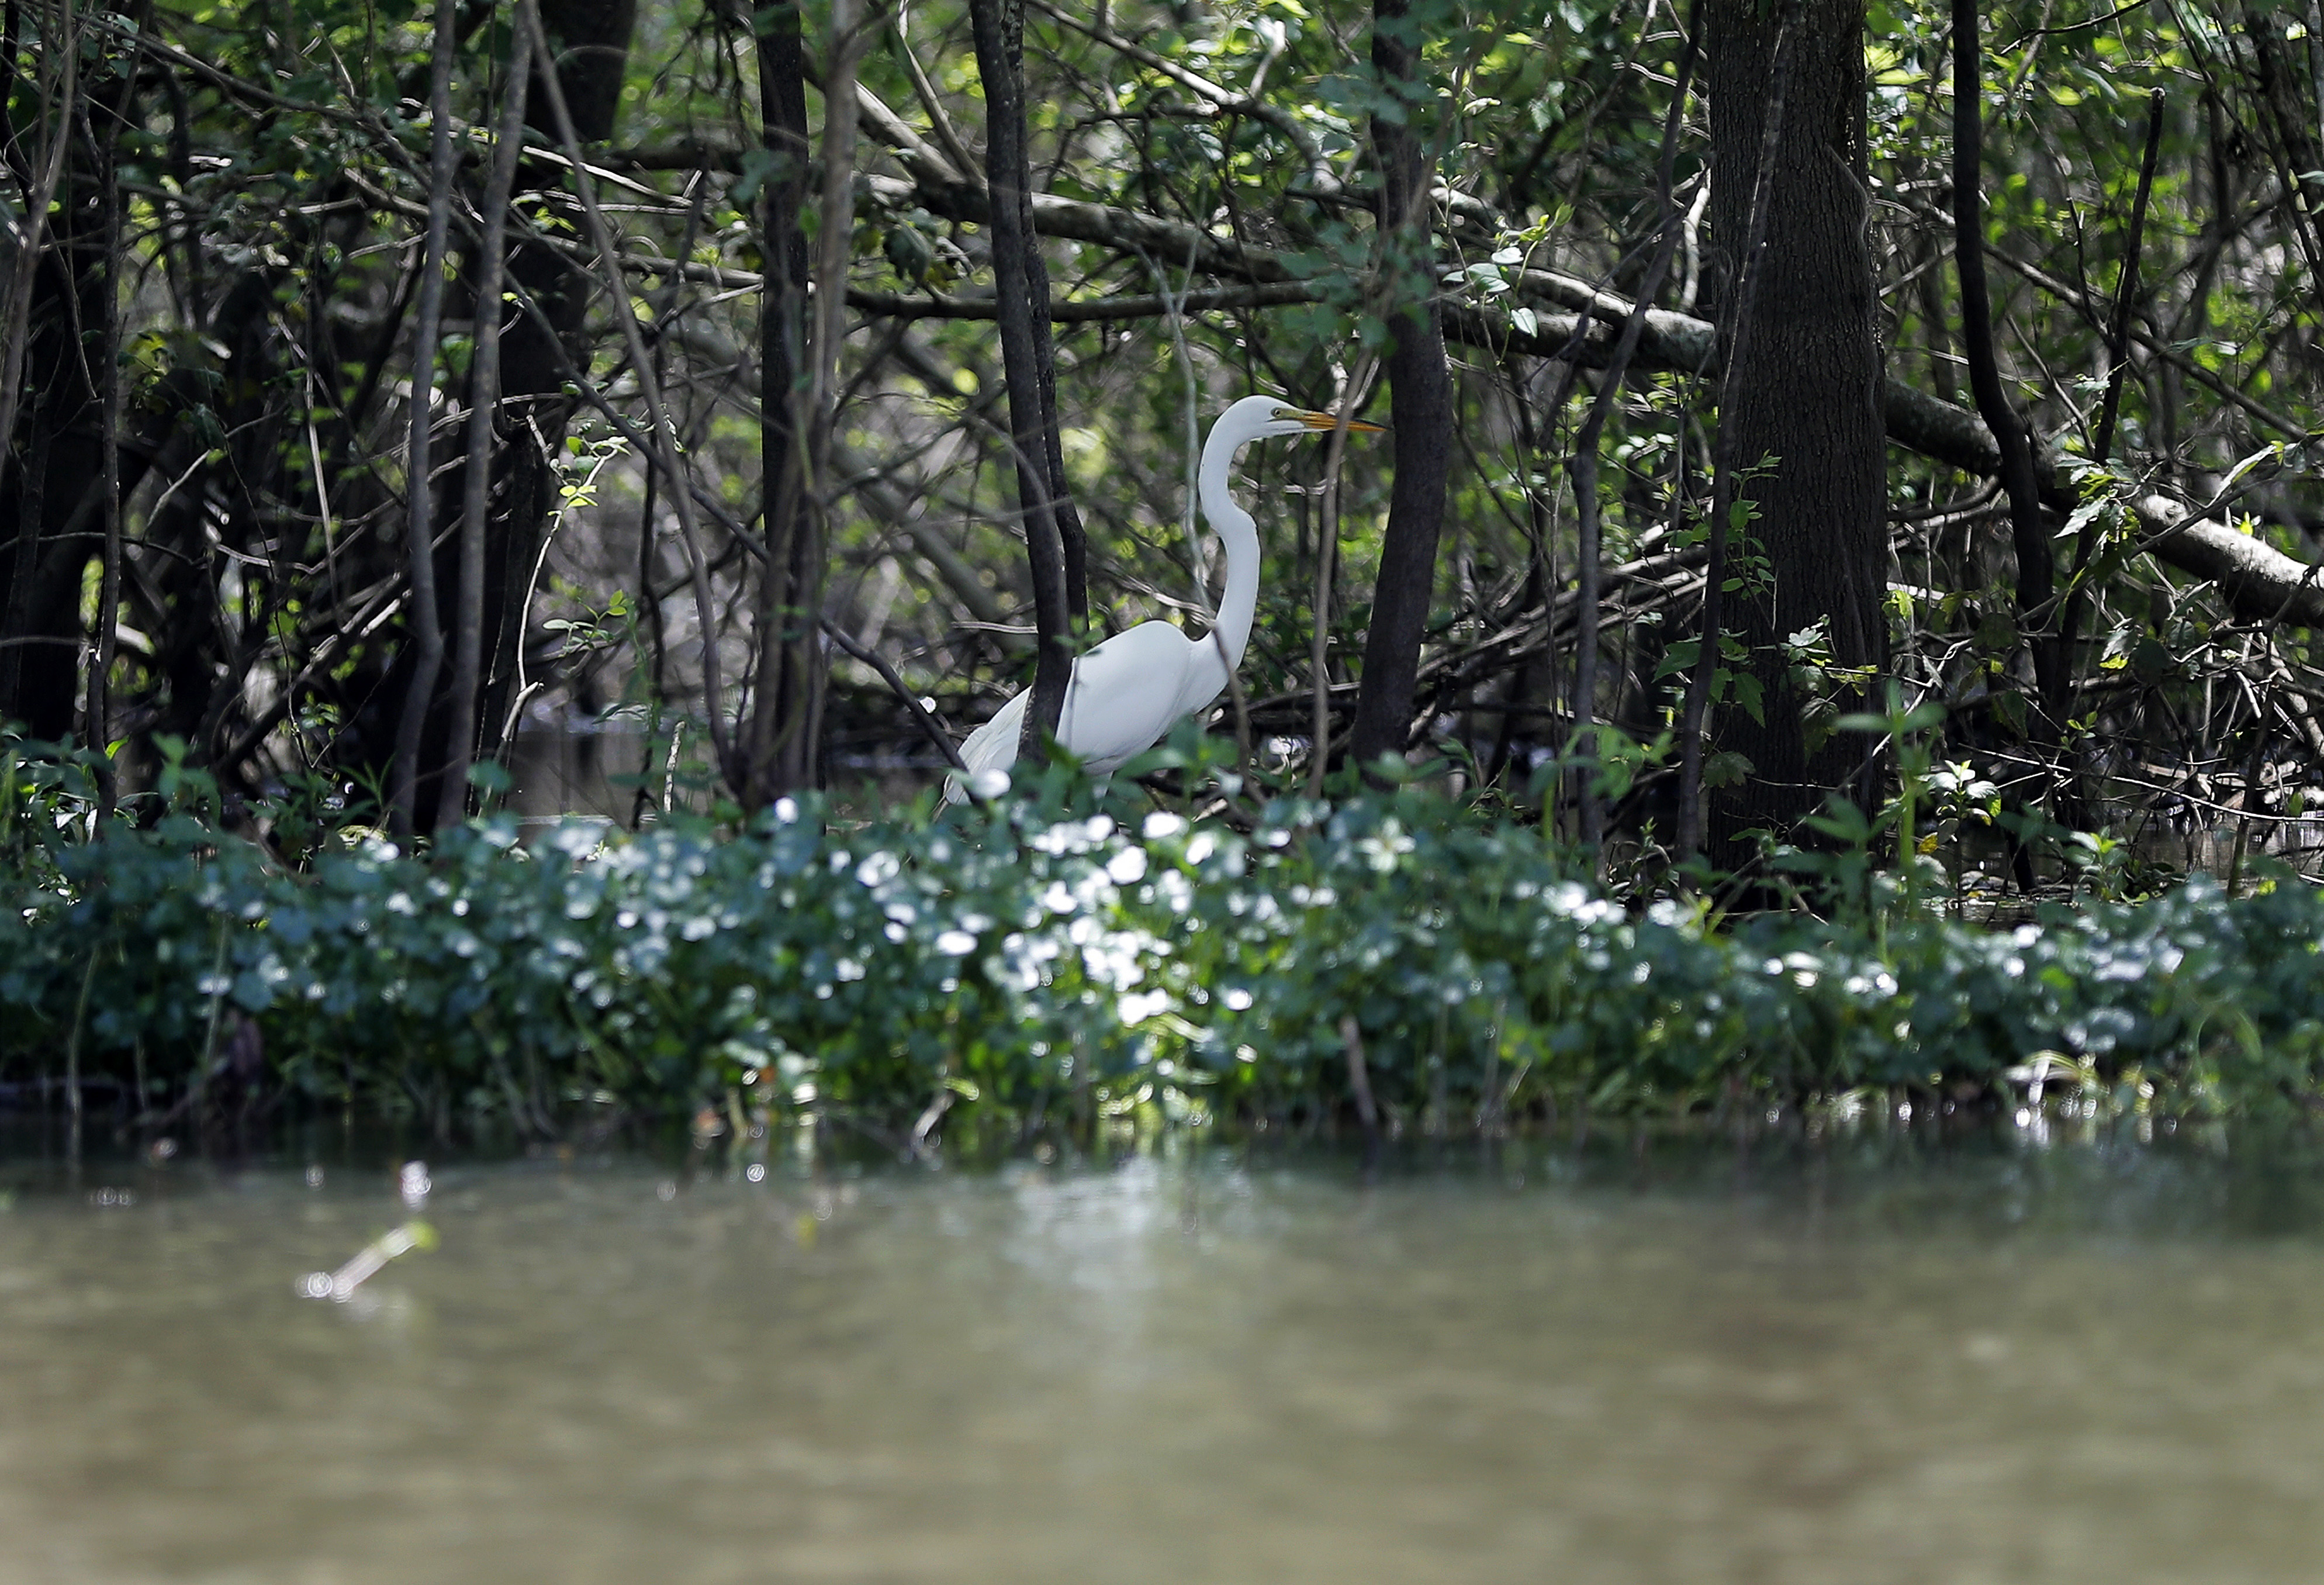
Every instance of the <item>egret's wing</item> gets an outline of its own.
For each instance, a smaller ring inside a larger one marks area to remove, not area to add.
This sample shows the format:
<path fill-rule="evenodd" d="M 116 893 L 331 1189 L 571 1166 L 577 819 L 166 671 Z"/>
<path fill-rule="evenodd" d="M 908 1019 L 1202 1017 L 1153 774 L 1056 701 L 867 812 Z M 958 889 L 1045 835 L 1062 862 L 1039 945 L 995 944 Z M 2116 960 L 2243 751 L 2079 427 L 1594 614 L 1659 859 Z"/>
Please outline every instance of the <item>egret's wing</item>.
<path fill-rule="evenodd" d="M 970 735 L 961 747 L 961 757 L 971 777 L 988 769 L 1007 770 L 1016 760 L 1030 691 L 1024 691 L 1010 698 L 993 717 Z M 965 802 L 966 790 L 963 777 L 957 772 L 949 774 L 944 801 L 947 803 Z"/>
<path fill-rule="evenodd" d="M 1165 737 L 1181 717 L 1215 697 L 1218 688 L 1201 689 L 1212 672 L 1222 672 L 1222 663 L 1203 653 L 1210 639 L 1193 640 L 1167 621 L 1149 621 L 1107 639 L 1076 661 L 1061 725 L 1060 740 L 1093 775 L 1103 777 Z M 961 754 L 971 777 L 986 769 L 1008 769 L 1016 761 L 1030 691 L 1019 692 L 962 745 Z M 945 797 L 947 803 L 965 801 L 964 779 L 954 772 L 948 778 Z M 1189 690 L 1204 696 L 1187 704 Z"/>
<path fill-rule="evenodd" d="M 1078 659 L 1061 727 L 1061 740 L 1093 774 L 1104 775 L 1160 740 L 1186 711 L 1185 700 L 1198 644 L 1169 623 L 1149 620 L 1110 638 Z"/>

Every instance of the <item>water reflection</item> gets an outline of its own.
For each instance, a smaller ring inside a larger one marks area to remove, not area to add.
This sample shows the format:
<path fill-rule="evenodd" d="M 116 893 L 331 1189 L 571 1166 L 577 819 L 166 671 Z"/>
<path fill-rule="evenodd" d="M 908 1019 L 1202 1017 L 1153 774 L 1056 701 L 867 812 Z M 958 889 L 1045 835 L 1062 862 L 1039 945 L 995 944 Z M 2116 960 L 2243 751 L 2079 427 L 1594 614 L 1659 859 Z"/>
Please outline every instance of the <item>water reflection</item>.
<path fill-rule="evenodd" d="M 426 1212 L 442 1244 L 383 1266 L 342 1305 L 301 1302 L 292 1284 L 404 1222 L 406 1178 L 383 1159 L 225 1174 L 183 1156 L 106 1168 L 105 1187 L 0 1163 L 0 1580 L 2309 1580 L 2324 1552 L 2324 1202 L 2312 1154 L 2099 1145 L 1949 1148 L 1877 1136 L 1814 1149 L 1508 1150 L 1390 1164 L 1369 1188 L 1348 1164 L 1206 1152 L 1102 1170 L 1027 1165 L 979 1175 L 770 1163 L 689 1176 L 650 1162 L 429 1165 Z"/>

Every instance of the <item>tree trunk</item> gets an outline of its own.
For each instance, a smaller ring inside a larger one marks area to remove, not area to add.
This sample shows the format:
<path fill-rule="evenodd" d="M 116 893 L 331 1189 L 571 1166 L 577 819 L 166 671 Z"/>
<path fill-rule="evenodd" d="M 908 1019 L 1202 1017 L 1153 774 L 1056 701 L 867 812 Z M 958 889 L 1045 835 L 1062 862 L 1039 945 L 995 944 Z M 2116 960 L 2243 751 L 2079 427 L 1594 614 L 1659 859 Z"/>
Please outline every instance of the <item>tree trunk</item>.
<path fill-rule="evenodd" d="M 1758 577 L 1739 554 L 1731 630 L 1746 644 L 1760 697 L 1757 712 L 1728 705 L 1717 724 L 1720 745 L 1750 761 L 1749 774 L 1711 792 L 1714 856 L 1730 865 L 1748 856 L 1739 833 L 1761 827 L 1785 833 L 1819 807 L 1825 791 L 1849 783 L 1866 745 L 1813 726 L 1783 643 L 1792 635 L 1821 626 L 1839 667 L 1885 666 L 1886 495 L 1882 369 L 1868 229 L 1864 0 L 1797 0 L 1782 126 L 1770 178 L 1764 272 L 1752 307 L 1748 359 L 1731 372 L 1720 417 L 1729 455 L 1746 470 L 1735 491 L 1757 514 L 1747 533 L 1766 561 Z M 1747 233 L 1779 18 L 1758 0 L 1712 0 L 1708 12 L 1714 181 L 1710 218 L 1716 246 L 1731 256 Z M 1731 348 L 1742 331 L 1728 325 L 1721 343 Z"/>
<path fill-rule="evenodd" d="M 564 394 L 564 364 L 586 367 L 591 350 L 577 338 L 593 291 L 589 266 L 531 241 L 520 241 L 509 253 L 505 269 L 513 285 L 537 301 L 567 348 L 564 356 L 530 314 L 512 314 L 502 341 L 502 403 L 505 423 L 518 442 L 503 450 L 485 552 L 483 652 L 486 662 L 478 720 L 479 752 L 489 758 L 500 750 L 503 726 L 513 704 L 530 584 L 560 483 L 554 461 L 561 452 L 574 402 Z M 554 148 L 558 139 L 552 111 L 539 75 L 554 68 L 577 136 L 586 144 L 608 141 L 615 127 L 636 0 L 541 0 L 540 19 L 554 49 L 553 60 L 535 58 L 526 120 L 540 143 Z M 562 165 L 543 161 L 521 166 L 516 203 L 525 209 L 527 194 L 551 193 L 551 209 L 578 235 L 583 224 Z"/>
<path fill-rule="evenodd" d="M 472 753 L 478 758 L 498 758 L 517 695 L 517 681 L 532 582 L 562 483 L 558 468 L 576 399 L 566 393 L 567 368 L 589 366 L 592 349 L 581 334 L 596 284 L 588 263 L 519 234 L 502 265 L 509 292 L 537 303 L 550 329 L 530 311 L 509 309 L 500 340 L 500 427 L 511 442 L 494 448 L 484 545 Z M 532 54 L 525 114 L 530 144 L 554 149 L 559 139 L 544 79 L 554 69 L 578 138 L 585 145 L 610 140 L 615 126 L 636 0 L 540 0 L 539 11 L 551 50 Z M 383 772 L 389 768 L 413 670 L 420 659 L 412 620 L 380 681 L 353 692 L 348 755 Z M 442 770 L 453 758 L 450 688 L 433 688 L 420 729 L 413 797 L 414 825 L 427 830 L 442 805 Z M 570 236 L 586 234 L 583 213 L 563 162 L 524 158 L 519 167 L 511 202 L 530 213 L 537 198 Z M 448 542 L 440 547 L 432 567 L 438 630 L 458 632 L 462 550 Z M 465 462 L 440 476 L 439 499 L 466 499 Z"/>
<path fill-rule="evenodd" d="M 806 561 L 814 542 L 807 496 L 806 396 L 808 252 L 801 220 L 810 166 L 805 88 L 804 19 L 794 4 L 769 6 L 759 14 L 758 62 L 762 146 L 770 162 L 761 188 L 761 225 L 765 267 L 761 320 L 761 412 L 762 526 L 768 554 L 763 566 L 754 636 L 758 650 L 752 718 L 743 755 L 752 776 L 745 801 L 754 807 L 814 780 L 814 685 L 819 676 L 816 613 L 801 598 L 814 570 Z"/>
<path fill-rule="evenodd" d="M 20 338 L 23 392 L 10 434 L 0 436 L 8 451 L 0 487 L 0 721 L 16 720 L 36 739 L 60 739 L 74 732 L 81 672 L 83 576 L 97 543 L 88 527 L 104 520 L 80 511 L 103 477 L 103 385 L 97 366 L 112 333 L 114 275 L 109 265 L 105 173 L 96 162 L 108 157 L 109 137 L 94 150 L 73 130 L 81 115 L 80 100 L 110 102 L 118 87 L 114 73 L 88 84 L 67 71 L 56 103 L 40 107 L 51 124 L 50 136 L 67 139 L 48 222 L 47 246 L 34 262 L 23 325 L 0 328 Z"/>
<path fill-rule="evenodd" d="M 2000 477 L 2009 505 L 2015 562 L 2017 607 L 2037 681 L 2040 709 L 2029 724 L 2037 745 L 2055 746 L 2068 688 L 2054 613 L 2047 613 L 2053 589 L 2053 554 L 2044 517 L 2030 431 L 2010 402 L 1999 371 L 1984 257 L 1982 135 L 1982 60 L 1979 0 L 1953 0 L 1954 87 L 1953 190 L 1956 269 L 1960 287 L 1963 349 L 1977 407 L 2000 451 Z M 2053 629 L 2046 634 L 2034 632 L 2038 624 Z"/>
<path fill-rule="evenodd" d="M 410 839 L 419 804 L 422 728 L 427 725 L 443 653 L 433 542 L 436 522 L 433 470 L 434 377 L 440 329 L 444 263 L 448 243 L 456 163 L 450 124 L 452 80 L 456 61 L 456 0 L 439 0 L 432 46 L 429 201 L 413 343 L 410 439 L 407 448 L 405 547 L 410 583 L 411 646 L 414 658 L 399 720 L 391 785 L 391 825 L 400 839 Z"/>
<path fill-rule="evenodd" d="M 489 178 L 479 217 L 480 234 L 469 273 L 475 287 L 474 334 L 457 563 L 454 654 L 447 733 L 450 755 L 438 793 L 438 825 L 455 824 L 467 813 L 483 660 L 484 568 L 489 534 L 492 459 L 500 441 L 500 338 L 507 314 L 503 301 L 506 223 L 521 153 L 533 38 L 532 29 L 514 29 Z"/>
<path fill-rule="evenodd" d="M 1028 750 L 1058 728 L 1071 676 L 1073 630 L 1085 619 L 1086 598 L 1081 526 L 1066 496 L 1055 405 L 1054 358 L 1046 266 L 1038 249 L 1032 217 L 1030 169 L 1023 98 L 1021 0 L 972 0 L 971 10 L 988 119 L 986 158 L 998 316 L 1010 415 L 1010 431 L 1034 590 L 1040 648 L 1023 745 Z"/>
<path fill-rule="evenodd" d="M 1429 209 L 1431 181 L 1420 112 L 1429 103 L 1419 72 L 1419 42 L 1405 0 L 1377 0 L 1370 54 L 1384 89 L 1401 100 L 1401 115 L 1374 116 L 1371 131 L 1381 175 L 1380 217 L 1386 268 L 1395 284 L 1387 368 L 1394 441 L 1394 479 L 1351 747 L 1358 765 L 1370 766 L 1384 755 L 1402 757 L 1410 731 L 1421 644 L 1429 612 L 1437 549 L 1444 514 L 1452 440 L 1452 392 L 1437 304 Z"/>

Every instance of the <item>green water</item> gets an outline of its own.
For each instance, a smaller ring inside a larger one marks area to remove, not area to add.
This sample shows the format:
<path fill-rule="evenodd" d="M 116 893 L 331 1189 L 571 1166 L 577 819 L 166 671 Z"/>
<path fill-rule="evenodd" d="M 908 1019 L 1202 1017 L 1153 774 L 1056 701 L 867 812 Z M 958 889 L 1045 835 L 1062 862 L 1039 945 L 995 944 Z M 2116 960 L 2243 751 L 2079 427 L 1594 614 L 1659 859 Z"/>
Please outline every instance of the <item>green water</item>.
<path fill-rule="evenodd" d="M 1406 1153 L 1367 1185 L 1351 1163 L 1204 1151 L 1104 1168 L 852 1172 L 779 1159 L 756 1183 L 739 1166 L 625 1161 L 437 1165 L 423 1212 L 441 1247 L 396 1260 L 339 1303 L 298 1288 L 406 1219 L 387 1160 L 229 1171 L 194 1161 L 108 1167 L 0 1161 L 0 1581 L 1378 1581 L 1743 1582 L 2307 1580 L 2324 1569 L 2324 1165 L 2174 1145 L 1906 1145 L 1876 1140 L 1805 1148 Z"/>

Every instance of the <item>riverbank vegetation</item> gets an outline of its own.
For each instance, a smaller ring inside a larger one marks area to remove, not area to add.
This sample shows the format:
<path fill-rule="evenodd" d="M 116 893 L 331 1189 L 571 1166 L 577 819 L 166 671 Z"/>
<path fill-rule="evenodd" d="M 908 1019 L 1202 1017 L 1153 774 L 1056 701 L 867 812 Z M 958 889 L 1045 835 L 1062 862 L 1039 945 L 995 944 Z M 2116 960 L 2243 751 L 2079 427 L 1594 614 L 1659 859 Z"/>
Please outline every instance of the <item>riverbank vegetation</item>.
<path fill-rule="evenodd" d="M 2324 427 L 2324 11 L 2282 3 L 1826 0 L 1139 0 L 1096 8 L 1000 0 L 443 0 L 218 9 L 24 0 L 0 36 L 0 715 L 5 738 L 0 1095 L 117 1096 L 122 1117 L 287 1103 L 491 1111 L 546 1129 L 582 1107 L 801 1109 L 910 1134 L 968 1106 L 1019 1130 L 1107 1115 L 1368 1117 L 1379 1128 L 1894 1096 L 1896 1104 L 2011 1105 L 2070 1090 L 2119 1108 L 2301 1108 L 2315 1089 L 2306 958 L 2324 789 L 2324 499 L 2313 445 Z M 1032 762 L 1078 650 L 1149 616 L 1207 623 L 1211 567 L 1186 487 L 1203 422 L 1250 390 L 1391 423 L 1392 437 L 1248 453 L 1234 487 L 1259 520 L 1263 578 L 1249 654 L 1226 705 L 1137 783 L 931 817 L 949 746 L 1026 686 Z"/>
<path fill-rule="evenodd" d="M 693 1114 L 709 1130 L 814 1119 L 925 1149 L 954 1108 L 987 1140 L 1194 1122 L 1445 1133 L 1543 1126 L 1562 1120 L 1892 1108 L 1985 1111 L 2050 1105 L 2136 1118 L 2294 1116 L 2324 1099 L 2324 896 L 2280 868 L 2235 897 L 2204 876 L 2138 902 L 2119 899 L 2125 872 L 2090 858 L 2080 894 L 1997 927 L 1933 856 L 1917 860 L 1914 894 L 1856 846 L 1792 857 L 1803 886 L 1825 905 L 1718 918 L 1708 901 L 1609 895 L 1572 851 L 1498 813 L 1416 787 L 1326 804 L 1290 796 L 1201 824 L 1130 789 L 1092 809 L 1088 784 L 1059 770 L 1029 797 L 950 813 L 831 825 L 818 799 L 782 800 L 741 834 L 682 819 L 632 835 L 584 820 L 520 834 L 504 816 L 445 832 L 426 857 L 406 857 L 374 831 L 332 836 L 293 866 L 182 811 L 93 841 L 16 843 L 0 924 L 0 1065 L 19 1096 L 70 1094 L 122 1123 L 356 1110 L 552 1134 L 605 1121 Z"/>

